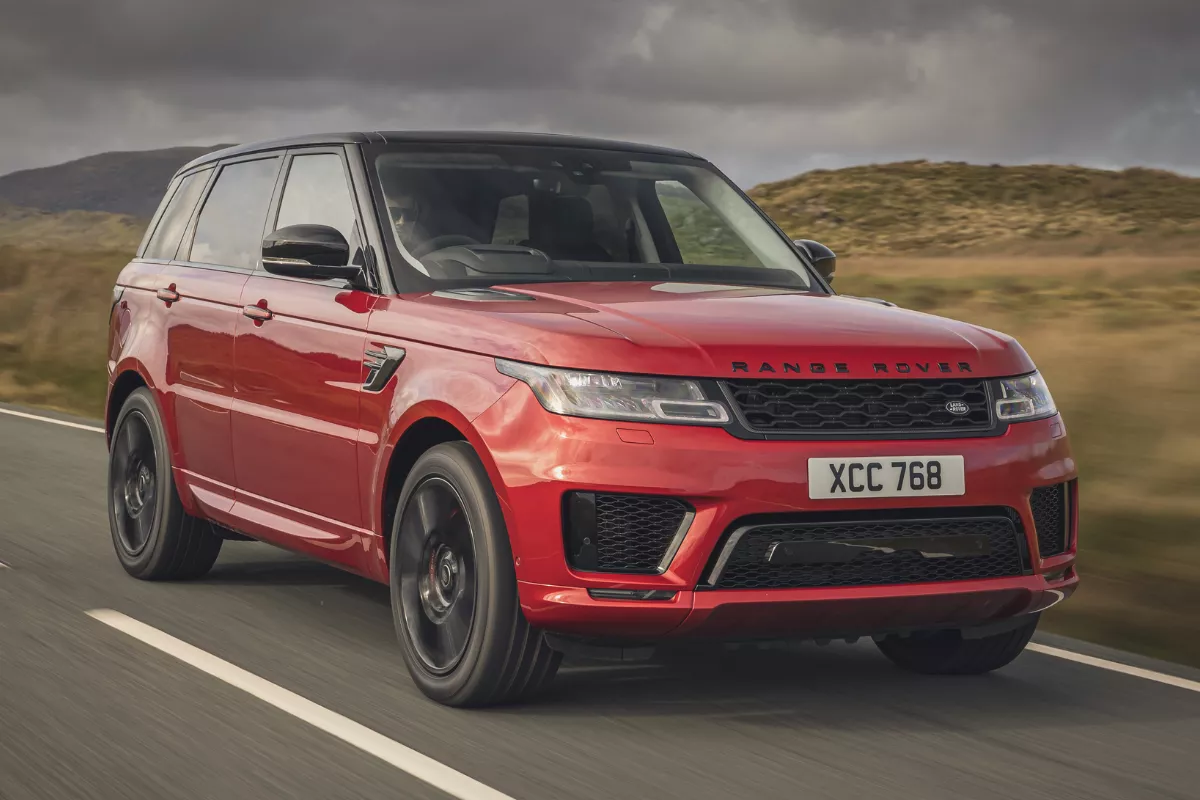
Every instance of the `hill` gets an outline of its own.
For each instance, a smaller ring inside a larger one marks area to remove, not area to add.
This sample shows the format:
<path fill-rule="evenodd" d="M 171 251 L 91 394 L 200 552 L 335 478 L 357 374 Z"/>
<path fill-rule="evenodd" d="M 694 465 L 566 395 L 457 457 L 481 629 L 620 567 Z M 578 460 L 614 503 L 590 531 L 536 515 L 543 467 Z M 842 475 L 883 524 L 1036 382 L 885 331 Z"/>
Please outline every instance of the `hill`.
<path fill-rule="evenodd" d="M 228 145 L 202 147 L 178 147 L 158 150 L 127 152 L 108 152 L 52 166 L 15 172 L 0 177 L 0 203 L 52 211 L 81 210 L 122 214 L 145 219 L 152 216 L 172 175 L 184 164 L 201 155 Z"/>
<path fill-rule="evenodd" d="M 841 255 L 922 254 L 983 254 L 1096 255 L 1107 252 L 1172 253 L 1190 251 L 1200 243 L 1200 179 L 1142 168 L 1113 171 L 1054 165 L 994 166 L 914 161 L 831 170 L 819 170 L 753 188 L 749 193 L 791 236 L 822 240 Z"/>
<path fill-rule="evenodd" d="M 912 161 L 816 171 L 756 187 L 748 192 L 791 236 L 822 240 L 841 255 L 1098 255 L 1104 253 L 1151 255 L 1192 252 L 1200 243 L 1200 179 L 1144 168 L 1113 171 L 1059 165 L 987 166 L 953 162 Z M 187 161 L 224 145 L 209 147 L 181 147 L 150 151 L 105 153 L 50 167 L 22 171 L 0 177 L 0 206 L 7 204 L 58 212 L 85 211 L 123 215 L 144 220 L 152 215 L 172 174 Z M 708 242 L 701 220 L 685 236 L 692 244 Z M 25 220 L 50 236 L 51 219 L 23 214 Z M 0 211 L 0 237 L 18 214 Z M 69 226 L 100 224 L 77 216 L 57 220 Z M 131 223 L 108 221 L 119 228 Z"/>

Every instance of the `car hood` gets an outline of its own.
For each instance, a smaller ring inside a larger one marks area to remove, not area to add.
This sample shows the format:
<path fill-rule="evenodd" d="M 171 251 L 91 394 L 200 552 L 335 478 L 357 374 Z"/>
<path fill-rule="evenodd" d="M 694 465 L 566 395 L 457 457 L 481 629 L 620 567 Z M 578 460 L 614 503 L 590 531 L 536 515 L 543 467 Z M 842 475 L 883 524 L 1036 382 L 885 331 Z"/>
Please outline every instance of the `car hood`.
<path fill-rule="evenodd" d="M 764 375 L 830 377 L 935 377 L 948 374 L 994 376 L 1019 374 L 1034 369 L 1030 358 L 1012 338 L 978 326 L 859 299 L 774 289 L 654 282 L 580 283 L 501 286 L 480 292 L 442 292 L 405 298 L 395 314 L 372 314 L 372 331 L 515 360 L 589 370 L 705 377 L 728 377 Z"/>

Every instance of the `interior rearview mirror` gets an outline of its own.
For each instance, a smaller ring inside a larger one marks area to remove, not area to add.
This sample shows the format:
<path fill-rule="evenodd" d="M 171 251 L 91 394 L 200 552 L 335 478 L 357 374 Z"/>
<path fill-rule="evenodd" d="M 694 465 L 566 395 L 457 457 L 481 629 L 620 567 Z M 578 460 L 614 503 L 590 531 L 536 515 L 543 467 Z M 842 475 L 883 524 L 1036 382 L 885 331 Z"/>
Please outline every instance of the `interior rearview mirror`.
<path fill-rule="evenodd" d="M 835 254 L 830 248 L 814 240 L 802 239 L 796 239 L 793 244 L 805 251 L 810 257 L 816 269 L 828 283 L 832 283 L 835 275 L 837 258 Z"/>
<path fill-rule="evenodd" d="M 300 224 L 281 228 L 268 235 L 262 242 L 262 267 L 269 273 L 284 276 L 316 280 L 343 279 L 355 283 L 361 282 L 362 270 L 360 266 L 350 264 L 350 248 L 344 236 L 336 229 L 329 226 L 310 224 Z"/>

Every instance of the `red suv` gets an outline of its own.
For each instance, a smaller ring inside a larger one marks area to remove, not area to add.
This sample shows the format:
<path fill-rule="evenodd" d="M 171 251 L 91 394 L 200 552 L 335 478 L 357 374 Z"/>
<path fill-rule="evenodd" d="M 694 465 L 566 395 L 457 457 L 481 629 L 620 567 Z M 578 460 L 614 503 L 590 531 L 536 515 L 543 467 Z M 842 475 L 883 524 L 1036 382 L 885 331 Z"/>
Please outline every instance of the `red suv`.
<path fill-rule="evenodd" d="M 252 538 L 301 552 L 390 586 L 396 628 L 411 675 L 426 695 L 452 705 L 477 705 L 525 698 L 550 682 L 564 651 L 642 646 L 690 637 L 732 641 L 870 637 L 899 666 L 929 673 L 983 673 L 1012 661 L 1029 640 L 1041 612 L 1075 590 L 1076 470 L 1061 418 L 1031 359 L 1013 339 L 989 330 L 831 291 L 834 255 L 813 241 L 792 242 L 711 163 L 681 151 L 552 135 L 360 133 L 254 144 L 209 154 L 181 169 L 114 292 L 108 367 L 109 508 L 113 542 L 124 569 L 140 579 L 196 579 L 212 567 L 224 540 Z"/>

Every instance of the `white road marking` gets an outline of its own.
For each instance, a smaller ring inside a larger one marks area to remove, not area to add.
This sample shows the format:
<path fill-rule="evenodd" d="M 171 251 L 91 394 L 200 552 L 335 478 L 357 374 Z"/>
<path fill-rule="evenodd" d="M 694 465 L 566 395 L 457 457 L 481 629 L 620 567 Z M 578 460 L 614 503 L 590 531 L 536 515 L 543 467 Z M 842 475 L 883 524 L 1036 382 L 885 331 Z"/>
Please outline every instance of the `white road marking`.
<path fill-rule="evenodd" d="M 0 562 L 0 569 L 9 569 L 8 565 L 3 562 Z"/>
<path fill-rule="evenodd" d="M 44 416 L 26 413 L 4 408 L 0 408 L 0 414 L 4 414 L 21 418 L 40 421 L 72 428 L 101 433 L 105 432 L 104 428 L 72 422 Z"/>
<path fill-rule="evenodd" d="M 257 698 L 391 765 L 460 800 L 513 800 L 512 798 L 343 716 L 159 630 L 113 610 L 98 609 L 85 612 L 91 617 Z"/>
<path fill-rule="evenodd" d="M 1031 643 L 1026 646 L 1028 650 L 1050 656 L 1160 683 L 1195 692 L 1200 692 L 1200 682 L 1185 679 L 1153 671 L 1045 645 Z"/>

